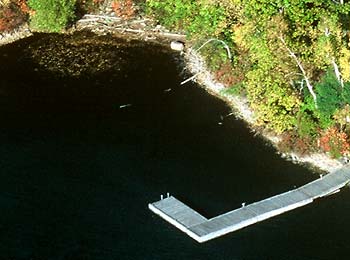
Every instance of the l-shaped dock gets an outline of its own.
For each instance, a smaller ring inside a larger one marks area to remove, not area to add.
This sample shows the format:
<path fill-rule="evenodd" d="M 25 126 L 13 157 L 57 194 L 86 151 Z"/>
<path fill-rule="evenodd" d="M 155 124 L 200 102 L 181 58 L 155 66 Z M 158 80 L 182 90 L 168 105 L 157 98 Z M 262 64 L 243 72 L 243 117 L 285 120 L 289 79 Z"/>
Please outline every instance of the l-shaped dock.
<path fill-rule="evenodd" d="M 161 200 L 148 205 L 149 209 L 200 243 L 216 238 L 264 220 L 283 213 L 308 204 L 319 198 L 324 197 L 336 193 L 350 182 L 350 167 L 343 167 L 342 169 L 326 175 L 322 176 L 318 179 L 298 188 L 254 203 L 247 205 L 242 205 L 242 207 L 223 214 L 210 219 L 206 218 L 200 214 L 172 196 L 168 196 Z"/>

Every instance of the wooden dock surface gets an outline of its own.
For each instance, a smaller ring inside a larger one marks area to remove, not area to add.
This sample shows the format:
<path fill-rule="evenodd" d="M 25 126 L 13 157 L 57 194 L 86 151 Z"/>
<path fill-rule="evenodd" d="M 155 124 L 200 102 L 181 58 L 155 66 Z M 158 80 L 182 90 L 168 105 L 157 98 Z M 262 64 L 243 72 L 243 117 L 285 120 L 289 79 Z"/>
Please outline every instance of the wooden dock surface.
<path fill-rule="evenodd" d="M 171 195 L 166 198 L 148 205 L 150 210 L 157 214 L 167 221 L 199 242 L 204 242 L 243 228 L 250 225 L 305 205 L 310 203 L 314 200 L 321 197 L 327 196 L 336 192 L 350 182 L 350 167 L 346 167 L 329 174 L 298 188 L 242 207 L 210 219 L 206 218 Z"/>

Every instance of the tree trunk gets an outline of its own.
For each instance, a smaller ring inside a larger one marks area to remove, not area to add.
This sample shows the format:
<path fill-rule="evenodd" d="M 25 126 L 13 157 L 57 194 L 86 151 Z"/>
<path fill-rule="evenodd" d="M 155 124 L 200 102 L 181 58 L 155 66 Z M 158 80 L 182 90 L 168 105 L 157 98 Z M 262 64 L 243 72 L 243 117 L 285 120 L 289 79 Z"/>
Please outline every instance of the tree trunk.
<path fill-rule="evenodd" d="M 313 98 L 316 109 L 317 107 L 317 97 L 313 89 L 313 87 L 310 82 L 302 65 L 298 58 L 296 56 L 287 45 L 285 41 L 281 35 L 279 38 L 289 53 L 292 58 L 294 59 L 298 66 L 301 71 L 305 81 L 308 89 Z"/>

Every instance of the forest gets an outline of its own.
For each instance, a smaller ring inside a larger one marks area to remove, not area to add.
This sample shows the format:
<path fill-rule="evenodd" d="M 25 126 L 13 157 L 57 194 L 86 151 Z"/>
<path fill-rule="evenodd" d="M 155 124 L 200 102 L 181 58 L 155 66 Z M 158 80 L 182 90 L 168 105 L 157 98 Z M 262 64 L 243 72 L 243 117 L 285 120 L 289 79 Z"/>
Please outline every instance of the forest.
<path fill-rule="evenodd" d="M 227 43 L 234 55 L 230 61 L 227 57 L 224 48 L 212 44 L 200 51 L 205 58 L 208 66 L 218 80 L 226 86 L 225 92 L 247 99 L 256 117 L 256 127 L 269 130 L 282 138 L 278 149 L 288 152 L 292 150 L 300 154 L 315 152 L 326 152 L 335 158 L 350 156 L 350 2 L 342 0 L 278 0 L 274 1 L 260 0 L 142 0 L 137 1 L 127 0 L 108 1 L 116 14 L 127 19 L 137 15 L 148 17 L 172 31 L 185 33 L 190 44 L 194 46 L 201 44 L 210 38 L 217 38 Z M 10 31 L 27 22 L 31 28 L 40 31 L 58 32 L 70 26 L 85 13 L 93 11 L 106 1 L 100 0 L 0 0 L 0 32 Z"/>

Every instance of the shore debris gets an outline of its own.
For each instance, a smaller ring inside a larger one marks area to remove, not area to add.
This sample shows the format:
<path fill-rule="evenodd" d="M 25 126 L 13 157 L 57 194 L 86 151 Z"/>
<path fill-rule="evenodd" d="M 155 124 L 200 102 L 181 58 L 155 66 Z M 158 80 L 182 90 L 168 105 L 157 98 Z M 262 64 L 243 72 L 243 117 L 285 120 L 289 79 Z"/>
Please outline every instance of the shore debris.
<path fill-rule="evenodd" d="M 131 104 L 123 104 L 125 105 L 120 105 L 119 108 L 121 109 L 125 108 L 130 107 L 133 105 Z"/>
<path fill-rule="evenodd" d="M 193 80 L 198 76 L 200 76 L 198 75 L 202 72 L 201 71 L 199 72 L 187 79 L 181 82 L 180 85 L 183 85 L 192 80 Z"/>
<path fill-rule="evenodd" d="M 81 19 L 77 21 L 76 25 L 75 30 L 82 30 L 87 29 L 94 32 L 98 34 L 106 34 L 114 32 L 120 34 L 128 34 L 129 39 L 132 35 L 136 37 L 134 38 L 141 39 L 147 41 L 153 40 L 154 41 L 158 41 L 161 39 L 168 41 L 173 41 L 177 47 L 181 42 L 184 47 L 184 42 L 186 39 L 186 35 L 174 33 L 170 32 L 161 26 L 154 26 L 153 22 L 149 19 L 145 18 L 139 18 L 128 20 L 120 19 L 122 18 L 109 15 L 105 15 L 85 14 Z"/>
<path fill-rule="evenodd" d="M 183 51 L 185 46 L 183 42 L 179 41 L 172 41 L 170 45 L 171 49 L 177 51 L 181 52 Z"/>

